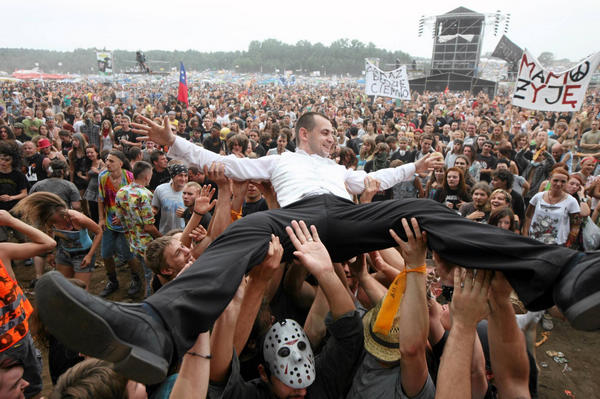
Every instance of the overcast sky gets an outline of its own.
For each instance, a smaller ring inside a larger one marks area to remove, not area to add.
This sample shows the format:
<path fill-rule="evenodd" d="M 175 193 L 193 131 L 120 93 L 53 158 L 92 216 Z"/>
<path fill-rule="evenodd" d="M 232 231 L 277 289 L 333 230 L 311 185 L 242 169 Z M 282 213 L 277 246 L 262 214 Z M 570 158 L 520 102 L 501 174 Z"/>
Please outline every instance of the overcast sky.
<path fill-rule="evenodd" d="M 537 56 L 543 51 L 552 51 L 557 58 L 569 58 L 576 61 L 600 49 L 598 39 L 600 35 L 600 1 L 592 0 L 565 1 L 561 0 L 541 1 L 511 0 L 495 1 L 406 1 L 388 0 L 380 1 L 350 0 L 338 1 L 316 0 L 289 1 L 261 0 L 198 1 L 168 0 L 163 2 L 134 0 L 33 0 L 29 1 L 2 1 L 3 18 L 0 27 L 0 47 L 72 50 L 76 48 L 139 49 L 218 51 L 247 50 L 250 41 L 273 38 L 292 44 L 300 40 L 328 44 L 339 38 L 357 39 L 365 43 L 372 42 L 379 47 L 394 51 L 401 50 L 415 56 L 430 57 L 432 49 L 431 25 L 422 37 L 418 37 L 418 21 L 421 15 L 432 16 L 463 6 L 482 13 L 493 13 L 497 10 L 512 14 L 508 37 L 521 47 L 528 48 Z M 501 35 L 494 37 L 493 26 L 488 26 L 482 52 L 492 51 Z"/>

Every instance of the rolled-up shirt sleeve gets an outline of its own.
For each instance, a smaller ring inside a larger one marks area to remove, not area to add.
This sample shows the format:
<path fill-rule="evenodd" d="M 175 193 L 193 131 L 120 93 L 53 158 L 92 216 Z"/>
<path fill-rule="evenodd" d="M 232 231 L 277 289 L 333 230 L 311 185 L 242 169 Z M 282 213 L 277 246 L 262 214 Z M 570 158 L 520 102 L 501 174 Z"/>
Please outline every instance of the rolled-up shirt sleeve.
<path fill-rule="evenodd" d="M 395 168 L 387 168 L 378 170 L 368 174 L 363 171 L 355 171 L 351 169 L 348 169 L 345 181 L 348 191 L 352 194 L 359 194 L 363 192 L 365 188 L 364 181 L 365 177 L 369 176 L 379 181 L 381 190 L 386 190 L 403 181 L 409 180 L 414 175 L 416 171 L 414 163 L 409 163 L 411 164 L 402 165 Z"/>
<path fill-rule="evenodd" d="M 278 156 L 268 156 L 256 159 L 244 158 L 239 158 L 233 155 L 225 156 L 214 153 L 196 145 L 178 136 L 170 149 L 168 155 L 173 158 L 179 159 L 188 165 L 194 165 L 200 167 L 209 166 L 214 162 L 219 162 L 225 164 L 225 175 L 236 180 L 270 180 L 272 172 L 278 160 Z"/>

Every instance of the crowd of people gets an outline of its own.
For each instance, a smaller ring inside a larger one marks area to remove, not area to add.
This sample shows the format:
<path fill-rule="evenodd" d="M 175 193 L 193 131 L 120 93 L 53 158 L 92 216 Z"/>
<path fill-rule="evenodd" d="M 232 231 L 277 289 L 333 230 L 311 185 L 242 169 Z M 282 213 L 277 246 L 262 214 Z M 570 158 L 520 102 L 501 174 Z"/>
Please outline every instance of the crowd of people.
<path fill-rule="evenodd" d="M 360 87 L 221 85 L 196 87 L 187 105 L 176 101 L 176 92 L 164 85 L 127 88 L 85 81 L 77 83 L 27 82 L 0 84 L 0 296 L 3 301 L 0 347 L 0 398 L 40 397 L 43 366 L 48 368 L 53 386 L 50 398 L 287 398 L 298 397 L 333 398 L 516 398 L 537 396 L 537 371 L 531 335 L 540 319 L 547 330 L 565 309 L 526 294 L 513 270 L 491 272 L 504 260 L 487 244 L 494 236 L 504 251 L 511 251 L 509 243 L 520 243 L 571 265 L 600 243 L 588 233 L 599 224 L 600 92 L 591 90 L 580 113 L 535 112 L 513 106 L 507 93 L 491 98 L 466 92 L 413 94 L 411 102 L 366 97 Z M 105 313 L 145 313 L 139 324 L 166 330 L 168 343 L 149 350 L 120 347 L 127 328 L 109 320 L 100 327 L 99 316 Z M 131 275 L 126 294 L 141 307 L 110 304 L 121 283 L 117 278 L 117 265 L 126 266 Z M 51 284 L 79 305 L 65 305 L 57 295 L 27 299 L 20 286 L 28 285 L 43 294 Z M 106 271 L 106 286 L 94 293 L 90 276 L 98 266 Z M 96 315 L 83 332 L 76 323 L 66 331 L 62 318 L 86 319 L 92 308 Z M 535 268 L 534 278 L 554 283 L 562 271 Z M 34 266 L 35 279 L 18 282 L 13 268 Z M 40 347 L 47 347 L 48 358 L 42 362 Z M 468 247 L 447 248 L 463 239 Z M 54 308 L 54 315 L 36 310 Z M 518 237 L 530 237 L 545 246 Z"/>

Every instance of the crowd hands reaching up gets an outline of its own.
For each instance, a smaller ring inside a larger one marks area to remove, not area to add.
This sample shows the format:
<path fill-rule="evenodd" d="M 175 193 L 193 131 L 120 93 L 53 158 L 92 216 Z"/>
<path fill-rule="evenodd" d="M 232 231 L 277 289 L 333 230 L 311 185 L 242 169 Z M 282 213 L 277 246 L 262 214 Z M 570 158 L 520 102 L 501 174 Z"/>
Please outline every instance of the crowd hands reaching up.
<path fill-rule="evenodd" d="M 135 301 L 148 296 L 176 278 L 185 277 L 185 271 L 235 220 L 281 206 L 270 180 L 232 180 L 233 159 L 281 156 L 296 150 L 295 122 L 306 111 L 319 111 L 328 117 L 335 130 L 325 139 L 333 142 L 325 157 L 351 170 L 364 171 L 360 193 L 347 186 L 355 204 L 424 197 L 441 203 L 475 223 L 486 223 L 551 244 L 584 250 L 584 223 L 598 223 L 600 187 L 596 166 L 600 148 L 598 92 L 591 92 L 581 113 L 537 113 L 512 106 L 507 95 L 489 96 L 466 93 L 426 93 L 401 104 L 365 97 L 358 88 L 302 87 L 293 88 L 224 86 L 220 88 L 201 87 L 191 93 L 189 105 L 178 104 L 163 87 L 145 87 L 128 90 L 85 83 L 3 84 L 0 122 L 0 254 L 7 277 L 14 281 L 13 260 L 33 261 L 36 279 L 53 267 L 88 291 L 96 264 L 105 266 L 108 283 L 98 295 L 111 298 L 119 288 L 115 263 L 128 264 L 132 277 L 126 293 Z M 518 398 L 537 395 L 534 349 L 524 338 L 532 323 L 518 324 L 513 305 L 519 301 L 502 273 L 450 265 L 435 254 L 427 264 L 427 234 L 421 231 L 418 219 L 404 220 L 388 232 L 397 245 L 333 263 L 315 227 L 298 220 L 286 228 L 287 237 L 272 236 L 264 260 L 250 270 L 211 331 L 202 333 L 164 384 L 148 387 L 119 377 L 106 362 L 67 352 L 68 345 L 51 338 L 33 312 L 23 340 L 33 334 L 50 349 L 49 369 L 55 387 L 49 397 L 98 398 L 126 397 L 183 398 L 299 397 Z M 39 360 L 20 353 L 12 345 L 0 351 L 0 398 L 36 397 L 42 391 Z M 178 140 L 186 140 L 225 158 L 202 167 L 169 158 L 169 149 Z M 377 171 L 413 163 L 414 169 L 407 180 L 388 188 Z M 284 259 L 284 245 L 293 246 L 293 259 Z M 553 218 L 541 211 L 552 204 Z"/>

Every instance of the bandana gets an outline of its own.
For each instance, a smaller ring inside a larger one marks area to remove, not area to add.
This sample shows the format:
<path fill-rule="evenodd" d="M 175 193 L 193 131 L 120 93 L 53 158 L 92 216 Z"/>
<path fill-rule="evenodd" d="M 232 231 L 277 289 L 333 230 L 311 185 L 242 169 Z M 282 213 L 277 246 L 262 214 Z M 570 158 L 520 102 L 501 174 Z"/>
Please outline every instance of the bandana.
<path fill-rule="evenodd" d="M 301 327 L 295 320 L 287 319 L 283 321 L 276 322 L 266 334 L 263 347 L 263 356 L 270 372 L 286 385 L 295 389 L 300 389 L 308 387 L 314 382 L 315 376 L 314 356 L 308 338 Z"/>
<path fill-rule="evenodd" d="M 171 177 L 172 178 L 182 173 L 188 173 L 188 170 L 186 166 L 181 164 L 174 164 L 168 167 L 168 169 L 169 173 Z"/>

